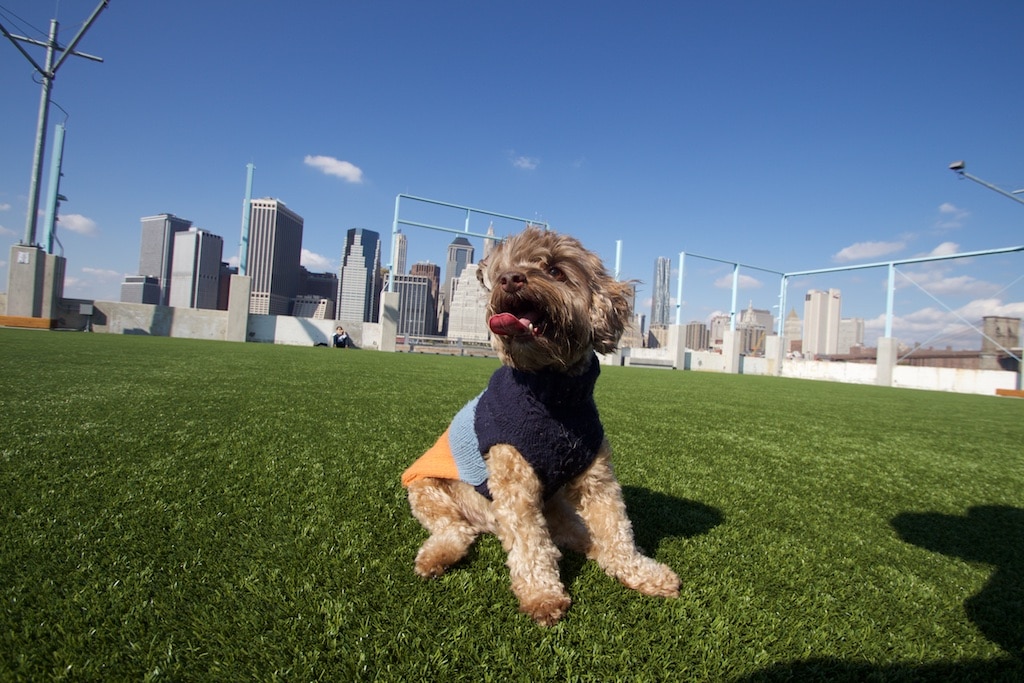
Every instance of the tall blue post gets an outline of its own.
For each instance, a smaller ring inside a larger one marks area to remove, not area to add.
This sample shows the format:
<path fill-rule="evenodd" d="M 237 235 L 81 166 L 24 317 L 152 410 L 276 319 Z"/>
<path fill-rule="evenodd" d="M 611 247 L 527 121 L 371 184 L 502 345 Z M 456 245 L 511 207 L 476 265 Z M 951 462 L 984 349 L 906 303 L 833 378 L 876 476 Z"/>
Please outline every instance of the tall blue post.
<path fill-rule="evenodd" d="M 251 207 L 254 167 L 253 162 L 246 165 L 247 171 L 247 177 L 245 195 L 243 203 L 243 210 L 239 262 L 239 275 L 247 275 L 247 257 L 251 218 Z"/>
<path fill-rule="evenodd" d="M 52 254 L 54 239 L 56 231 L 57 209 L 59 198 L 59 192 L 65 132 L 64 124 L 57 124 L 54 143 L 50 165 L 50 173 L 46 206 L 45 227 L 46 231 L 45 242 L 46 253 Z"/>

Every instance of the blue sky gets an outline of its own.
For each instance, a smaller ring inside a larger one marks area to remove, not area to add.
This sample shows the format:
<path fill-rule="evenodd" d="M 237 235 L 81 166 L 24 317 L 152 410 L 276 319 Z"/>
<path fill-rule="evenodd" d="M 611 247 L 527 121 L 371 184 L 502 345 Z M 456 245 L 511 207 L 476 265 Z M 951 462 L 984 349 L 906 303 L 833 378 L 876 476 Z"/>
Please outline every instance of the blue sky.
<path fill-rule="evenodd" d="M 77 49 L 105 58 L 102 64 L 71 57 L 58 72 L 52 99 L 68 114 L 60 237 L 67 261 L 66 295 L 117 300 L 122 277 L 138 270 L 139 217 L 169 211 L 225 238 L 225 259 L 237 256 L 246 163 L 256 165 L 254 195 L 277 197 L 305 218 L 304 261 L 312 270 L 336 270 L 347 229 L 362 226 L 390 238 L 396 194 L 404 193 L 548 222 L 556 230 L 573 233 L 614 267 L 617 240 L 622 242 L 621 277 L 641 280 L 638 309 L 648 315 L 655 257 L 694 253 L 785 272 L 1024 244 L 1024 206 L 949 172 L 948 163 L 964 158 L 971 173 L 1008 190 L 1024 188 L 1023 2 L 1000 2 L 513 2 L 271 2 L 267 0 L 179 0 L 171 3 L 112 0 Z M 905 342 L 976 347 L 978 336 L 961 323 L 988 315 L 1024 315 L 1024 253 L 904 268 L 896 298 L 895 335 Z M 39 91 L 29 63 L 7 40 L 0 42 L 0 277 L 6 283 L 9 246 L 23 238 Z M 791 280 L 787 302 L 800 313 L 806 289 L 836 287 L 843 291 L 843 315 L 866 318 L 870 344 L 881 330 L 886 273 L 880 269 Z M 0 0 L 0 20 L 13 33 L 41 38 L 56 15 L 68 43 L 99 0 Z M 684 323 L 730 308 L 731 266 L 688 258 L 681 314 Z M 779 276 L 742 268 L 739 307 L 778 305 Z M 407 229 L 410 260 L 442 261 L 450 235 Z M 429 212 L 422 217 L 463 227 L 464 215 Z M 65 114 L 53 108 L 50 134 Z M 28 48 L 41 63 L 44 51 Z"/>

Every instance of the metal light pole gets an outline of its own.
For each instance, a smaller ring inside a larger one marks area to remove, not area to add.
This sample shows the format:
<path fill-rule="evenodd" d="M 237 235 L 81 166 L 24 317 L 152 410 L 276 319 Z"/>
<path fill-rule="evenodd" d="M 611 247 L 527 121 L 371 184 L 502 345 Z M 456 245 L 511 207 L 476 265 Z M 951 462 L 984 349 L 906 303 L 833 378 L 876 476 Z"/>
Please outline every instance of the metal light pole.
<path fill-rule="evenodd" d="M 1008 191 L 1004 190 L 965 171 L 966 166 L 965 162 L 961 160 L 949 164 L 949 168 L 962 178 L 967 178 L 1019 203 L 1024 204 L 1024 199 L 1017 195 L 1024 193 L 1024 190 Z"/>
<path fill-rule="evenodd" d="M 40 75 L 42 82 L 35 146 L 29 192 L 29 203 L 23 244 L 31 246 L 35 244 L 41 178 L 49 108 L 52 88 L 56 73 L 68 56 L 73 55 L 99 62 L 104 61 L 99 57 L 77 52 L 75 48 L 85 33 L 99 15 L 109 4 L 109 0 L 102 0 L 67 47 L 61 47 L 57 41 L 58 23 L 56 19 L 51 20 L 48 40 L 44 42 L 12 34 L 0 23 L 0 30 L 33 66 Z M 41 67 L 19 43 L 19 41 L 41 46 L 46 48 L 45 67 Z M 59 58 L 55 59 L 57 53 L 61 53 Z"/>

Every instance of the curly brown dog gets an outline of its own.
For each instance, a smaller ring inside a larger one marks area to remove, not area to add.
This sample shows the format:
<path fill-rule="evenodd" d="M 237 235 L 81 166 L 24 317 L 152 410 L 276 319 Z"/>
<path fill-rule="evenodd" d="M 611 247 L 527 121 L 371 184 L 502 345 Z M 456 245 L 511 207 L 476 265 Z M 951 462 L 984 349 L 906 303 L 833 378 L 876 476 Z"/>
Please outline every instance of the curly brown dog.
<path fill-rule="evenodd" d="M 559 546 L 583 553 L 624 585 L 652 596 L 677 597 L 680 581 L 670 568 L 641 554 L 636 547 L 621 492 L 610 462 L 611 450 L 598 416 L 592 392 L 600 370 L 597 354 L 614 350 L 630 318 L 629 285 L 613 280 L 597 256 L 571 237 L 531 227 L 502 243 L 477 271 L 485 286 L 491 288 L 487 314 L 495 348 L 503 365 L 492 377 L 486 390 L 462 409 L 436 444 L 402 475 L 413 514 L 430 534 L 416 556 L 415 568 L 420 577 L 438 577 L 464 556 L 479 533 L 495 533 L 506 551 L 512 589 L 523 611 L 541 625 L 553 625 L 565 615 L 571 601 L 559 577 Z"/>

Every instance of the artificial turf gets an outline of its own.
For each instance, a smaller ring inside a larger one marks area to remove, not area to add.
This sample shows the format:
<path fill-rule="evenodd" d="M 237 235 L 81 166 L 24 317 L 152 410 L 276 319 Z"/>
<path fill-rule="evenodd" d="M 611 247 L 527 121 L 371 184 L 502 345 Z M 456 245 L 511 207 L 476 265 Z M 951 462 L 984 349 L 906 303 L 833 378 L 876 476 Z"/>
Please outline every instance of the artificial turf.
<path fill-rule="evenodd" d="M 412 559 L 425 534 L 409 513 L 398 475 L 411 460 L 432 444 L 457 409 L 484 386 L 496 360 L 126 336 L 0 330 L 0 676 L 15 680 L 825 680 L 1021 680 L 1024 671 L 1024 400 L 733 375 L 605 367 L 596 392 L 639 545 L 677 570 L 684 584 L 678 600 L 651 599 L 624 589 L 580 557 L 567 552 L 561 571 L 574 602 L 563 622 L 545 630 L 517 611 L 498 542 L 484 537 L 464 562 L 437 581 L 423 581 L 412 573 Z"/>

